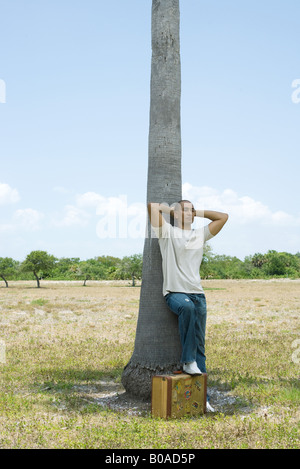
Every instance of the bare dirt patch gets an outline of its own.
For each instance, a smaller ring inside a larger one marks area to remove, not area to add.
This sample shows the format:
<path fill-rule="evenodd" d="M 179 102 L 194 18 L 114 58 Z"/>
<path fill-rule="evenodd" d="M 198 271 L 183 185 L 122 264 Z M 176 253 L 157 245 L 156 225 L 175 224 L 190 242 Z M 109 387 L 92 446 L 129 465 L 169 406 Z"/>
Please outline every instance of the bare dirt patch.
<path fill-rule="evenodd" d="M 126 393 L 121 385 L 116 385 L 116 383 L 104 383 L 108 387 L 103 392 L 99 393 L 90 392 L 90 389 L 80 389 L 85 394 L 85 398 L 90 402 L 95 402 L 103 407 L 107 409 L 114 410 L 120 412 L 125 412 L 130 415 L 150 415 L 151 411 L 151 402 L 139 399 Z M 237 399 L 228 392 L 212 388 L 209 388 L 208 391 L 210 395 L 210 401 L 213 405 L 216 412 L 226 412 L 229 406 L 234 405 Z M 246 413 L 250 412 L 250 407 L 245 407 L 241 412 Z"/>

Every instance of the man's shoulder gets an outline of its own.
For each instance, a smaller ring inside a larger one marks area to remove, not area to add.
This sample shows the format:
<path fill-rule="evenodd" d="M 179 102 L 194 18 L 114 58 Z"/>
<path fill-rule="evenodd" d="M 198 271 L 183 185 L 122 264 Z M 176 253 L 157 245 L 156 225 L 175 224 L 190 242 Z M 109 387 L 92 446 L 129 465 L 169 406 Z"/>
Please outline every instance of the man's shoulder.
<path fill-rule="evenodd" d="M 160 239 L 164 239 L 172 237 L 174 232 L 174 228 L 171 224 L 167 223 L 164 219 L 163 225 L 159 227 L 155 227 L 151 226 L 152 231 L 156 237 Z"/>
<path fill-rule="evenodd" d="M 198 237 L 203 239 L 204 241 L 205 242 L 214 237 L 214 235 L 212 235 L 209 229 L 209 225 L 208 224 L 196 229 L 195 230 L 195 235 Z"/>

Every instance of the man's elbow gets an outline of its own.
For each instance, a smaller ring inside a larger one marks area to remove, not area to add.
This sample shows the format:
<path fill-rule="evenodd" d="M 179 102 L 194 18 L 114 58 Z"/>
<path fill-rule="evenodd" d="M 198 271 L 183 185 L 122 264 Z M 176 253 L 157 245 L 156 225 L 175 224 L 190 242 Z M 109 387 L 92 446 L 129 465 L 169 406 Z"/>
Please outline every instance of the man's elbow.
<path fill-rule="evenodd" d="M 222 226 L 224 226 L 228 220 L 229 216 L 229 214 L 227 213 L 222 213 L 221 222 L 222 222 Z"/>

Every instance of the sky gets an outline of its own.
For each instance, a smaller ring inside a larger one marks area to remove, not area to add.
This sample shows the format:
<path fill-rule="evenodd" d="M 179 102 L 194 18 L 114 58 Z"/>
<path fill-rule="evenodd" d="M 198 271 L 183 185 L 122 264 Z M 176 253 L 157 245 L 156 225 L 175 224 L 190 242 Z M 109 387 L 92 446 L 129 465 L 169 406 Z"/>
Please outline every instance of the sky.
<path fill-rule="evenodd" d="M 0 257 L 10 257 L 22 261 L 32 250 L 44 250 L 58 257 L 78 257 L 83 260 L 103 255 L 121 257 L 142 252 L 144 243 L 150 97 L 151 50 L 151 0 L 0 0 Z M 299 0 L 180 0 L 180 28 L 182 91 L 181 104 L 183 196 L 193 202 L 196 208 L 228 212 L 230 218 L 222 231 L 209 243 L 214 253 L 244 258 L 257 252 L 264 253 L 271 249 L 293 253 L 300 251 L 299 161 L 300 151 L 300 55 Z"/>

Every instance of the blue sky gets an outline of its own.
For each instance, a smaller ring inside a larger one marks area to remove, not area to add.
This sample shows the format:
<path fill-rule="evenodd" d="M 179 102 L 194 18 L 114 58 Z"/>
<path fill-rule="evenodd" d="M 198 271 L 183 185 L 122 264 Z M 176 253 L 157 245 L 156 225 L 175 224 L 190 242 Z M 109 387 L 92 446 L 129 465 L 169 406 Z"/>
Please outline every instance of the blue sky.
<path fill-rule="evenodd" d="M 78 257 L 84 259 L 102 255 L 122 256 L 142 252 L 145 214 L 150 93 L 151 39 L 151 0 L 116 0 L 109 2 L 101 0 L 7 0 L 0 3 L 0 256 L 23 260 L 31 250 L 41 249 L 60 257 Z M 298 0 L 226 0 L 181 0 L 182 124 L 182 167 L 184 196 L 191 199 L 196 207 L 229 212 L 230 218 L 224 230 L 210 243 L 214 252 L 243 258 L 256 252 L 266 252 L 270 249 L 295 253 L 300 250 L 299 163 L 300 86 L 299 29 L 300 4 Z M 116 224 L 106 216 L 115 216 Z"/>

